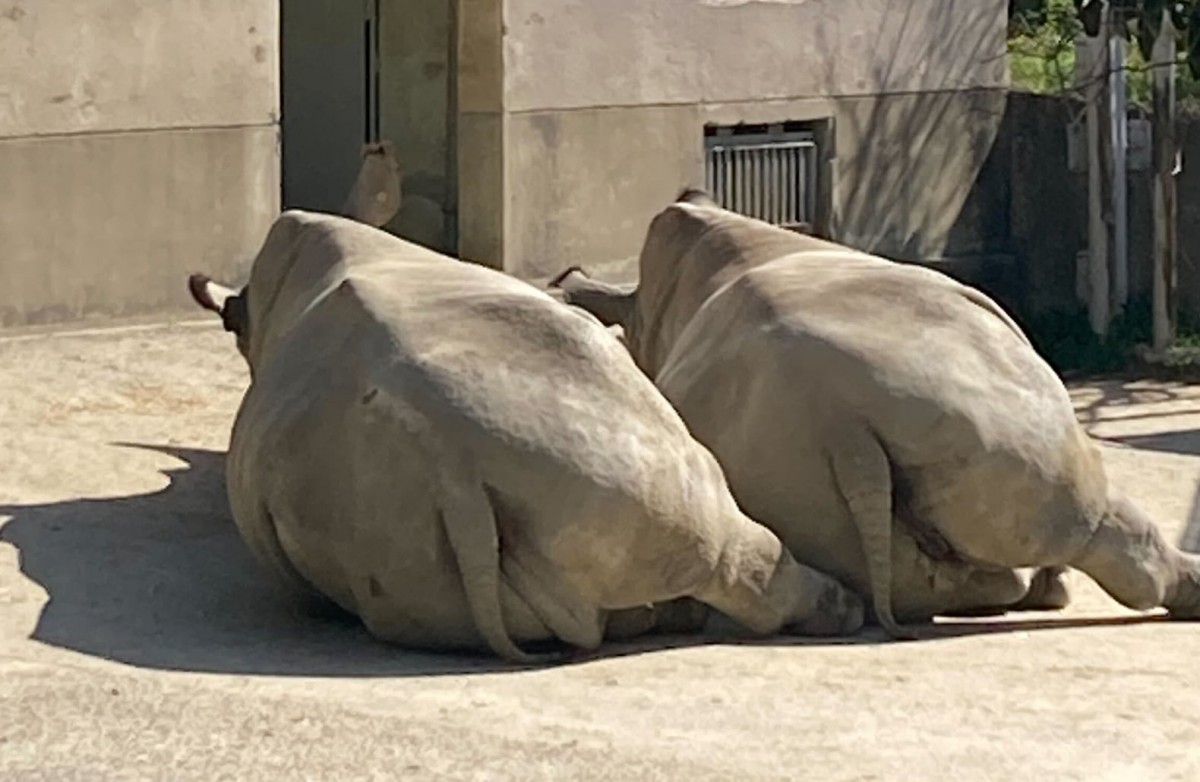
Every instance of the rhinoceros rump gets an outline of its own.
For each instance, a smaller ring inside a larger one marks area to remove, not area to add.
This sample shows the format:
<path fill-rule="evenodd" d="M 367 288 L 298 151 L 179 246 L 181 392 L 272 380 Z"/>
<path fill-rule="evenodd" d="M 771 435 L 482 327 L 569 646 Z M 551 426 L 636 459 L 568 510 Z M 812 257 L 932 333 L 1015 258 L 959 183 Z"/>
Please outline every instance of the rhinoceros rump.
<path fill-rule="evenodd" d="M 754 633 L 771 634 L 783 629 L 815 634 L 854 632 L 862 623 L 861 600 L 830 578 L 795 562 L 774 535 L 738 510 L 716 462 L 598 321 L 505 274 L 445 257 L 370 227 L 338 217 L 289 210 L 276 221 L 254 262 L 247 287 L 235 293 L 197 274 L 188 283 L 198 304 L 221 314 L 251 369 L 251 383 L 235 419 L 227 466 L 229 500 L 240 532 L 255 554 L 285 583 L 301 592 L 314 591 L 361 617 L 372 634 L 400 644 L 427 648 L 486 647 L 512 661 L 532 659 L 518 644 L 553 639 L 593 649 L 613 627 L 651 629 L 655 605 L 689 596 L 718 609 Z"/>
<path fill-rule="evenodd" d="M 912 635 L 895 620 L 924 621 L 938 613 L 1065 606 L 1064 569 L 1071 565 L 1090 575 L 1117 600 L 1137 610 L 1165 606 L 1178 618 L 1200 614 L 1200 559 L 1170 546 L 1151 522 L 1108 484 L 1099 450 L 1077 423 L 1065 387 L 1011 319 L 987 296 L 932 270 L 892 262 L 719 209 L 705 194 L 689 190 L 653 220 L 643 246 L 638 287 L 604 285 L 571 268 L 553 282 L 563 300 L 623 329 L 630 353 L 720 462 L 740 507 L 777 533 L 797 558 L 871 596 L 877 620 L 896 638 Z M 1041 566 L 1032 583 L 1017 569 Z"/>

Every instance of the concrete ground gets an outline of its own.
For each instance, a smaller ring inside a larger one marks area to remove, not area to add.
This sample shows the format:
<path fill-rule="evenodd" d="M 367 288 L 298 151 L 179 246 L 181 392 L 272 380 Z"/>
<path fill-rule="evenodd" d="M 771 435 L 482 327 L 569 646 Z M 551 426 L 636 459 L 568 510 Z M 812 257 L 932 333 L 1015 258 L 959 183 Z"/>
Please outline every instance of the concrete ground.
<path fill-rule="evenodd" d="M 223 495 L 221 457 L 246 375 L 229 336 L 214 326 L 0 339 L 0 780 L 148 780 L 369 779 L 876 780 L 911 779 L 1197 780 L 1200 772 L 1200 626 L 1136 616 L 1113 603 L 1082 575 L 1072 574 L 1076 604 L 1063 614 L 941 622 L 915 643 L 883 643 L 875 632 L 844 642 L 705 645 L 680 639 L 617 648 L 599 660 L 543 670 L 507 671 L 486 660 L 417 655 L 374 642 L 356 627 L 295 617 L 282 610 L 235 533 Z M 1075 389 L 1081 419 L 1102 438 L 1112 477 L 1163 524 L 1172 539 L 1200 544 L 1195 492 L 1200 474 L 1200 386 L 1108 382 Z"/>

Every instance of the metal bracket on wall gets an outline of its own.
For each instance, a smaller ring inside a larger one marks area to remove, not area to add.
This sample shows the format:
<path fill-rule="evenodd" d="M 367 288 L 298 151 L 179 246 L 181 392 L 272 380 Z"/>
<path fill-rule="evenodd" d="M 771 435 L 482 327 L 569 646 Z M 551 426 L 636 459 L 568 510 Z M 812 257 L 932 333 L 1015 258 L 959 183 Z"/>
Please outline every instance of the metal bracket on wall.
<path fill-rule="evenodd" d="M 366 111 L 365 112 L 364 143 L 368 144 L 380 141 L 381 131 L 380 108 L 380 34 L 379 30 L 380 0 L 364 0 L 364 71 Z"/>

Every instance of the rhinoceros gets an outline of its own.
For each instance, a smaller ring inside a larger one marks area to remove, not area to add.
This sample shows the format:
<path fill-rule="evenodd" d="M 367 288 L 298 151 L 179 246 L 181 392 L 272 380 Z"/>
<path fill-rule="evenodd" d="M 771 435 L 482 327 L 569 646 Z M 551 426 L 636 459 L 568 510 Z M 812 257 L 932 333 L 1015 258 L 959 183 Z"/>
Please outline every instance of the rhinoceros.
<path fill-rule="evenodd" d="M 238 530 L 258 559 L 294 594 L 317 594 L 361 618 L 371 634 L 399 645 L 433 649 L 487 649 L 515 663 L 546 659 L 522 646 L 538 641 L 594 650 L 608 631 L 629 634 L 654 627 L 657 606 L 706 604 L 755 635 L 788 632 L 817 635 L 854 633 L 864 621 L 862 600 L 835 580 L 795 561 L 775 535 L 739 510 L 716 461 L 595 317 L 561 306 L 536 287 L 489 268 L 455 260 L 358 222 L 331 215 L 290 210 L 278 217 L 252 264 L 248 283 L 237 292 L 196 273 L 188 281 L 196 303 L 219 314 L 249 366 L 251 380 L 234 421 L 227 463 L 227 494 Z"/>
<path fill-rule="evenodd" d="M 1063 383 L 1005 311 L 985 294 L 931 269 L 897 263 L 721 209 L 706 192 L 689 189 L 653 219 L 641 251 L 637 286 L 607 285 L 572 267 L 550 282 L 560 299 L 622 329 L 631 355 L 720 462 L 742 510 L 774 530 L 801 561 L 830 574 L 868 598 L 877 622 L 894 638 L 911 638 L 916 630 L 901 626 L 949 613 L 999 613 L 1012 608 L 1061 608 L 1069 600 L 1062 577 L 1069 566 L 1085 572 L 1121 603 L 1138 610 L 1164 606 L 1176 617 L 1200 614 L 1200 558 L 1172 547 L 1143 513 L 1109 484 L 1098 448 L 1077 423 Z"/>

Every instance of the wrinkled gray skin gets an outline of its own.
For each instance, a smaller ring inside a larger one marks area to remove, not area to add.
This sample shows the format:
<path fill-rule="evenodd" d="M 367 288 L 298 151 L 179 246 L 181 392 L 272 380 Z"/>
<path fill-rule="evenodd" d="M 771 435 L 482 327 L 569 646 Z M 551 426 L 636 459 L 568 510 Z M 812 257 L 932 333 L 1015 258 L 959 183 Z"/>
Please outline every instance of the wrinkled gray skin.
<path fill-rule="evenodd" d="M 253 265 L 248 285 L 237 294 L 197 274 L 188 281 L 197 303 L 220 314 L 251 369 L 251 382 L 234 423 L 227 466 L 229 500 L 239 529 L 254 554 L 297 594 L 318 593 L 360 617 L 375 636 L 397 644 L 434 649 L 486 647 L 511 662 L 536 660 L 520 644 L 549 639 L 592 650 L 606 635 L 627 637 L 666 621 L 694 628 L 704 621 L 690 597 L 716 608 L 754 634 L 855 632 L 862 624 L 862 601 L 828 577 L 796 563 L 773 534 L 738 510 L 715 459 L 699 444 L 614 337 L 590 315 L 561 306 L 532 286 L 495 271 L 453 260 L 346 218 L 289 211 L 276 221 Z"/>
<path fill-rule="evenodd" d="M 1200 614 L 1200 559 L 1166 543 L 1154 524 L 1108 483 L 1097 447 L 1077 424 L 1065 387 L 1011 319 L 988 297 L 935 271 L 891 262 L 718 209 L 705 194 L 690 190 L 653 220 L 643 247 L 638 288 L 604 285 L 571 268 L 552 283 L 559 299 L 592 312 L 605 323 L 621 326 L 634 359 L 719 460 L 740 507 L 777 533 L 797 558 L 870 596 L 877 621 L 896 639 L 914 635 L 898 623 L 925 621 L 940 613 L 995 613 L 1014 608 L 1059 608 L 1069 599 L 1061 579 L 1068 565 L 1084 571 L 1120 602 L 1137 610 L 1165 606 L 1177 617 Z M 1030 582 L 1025 567 L 1041 568 Z"/>

